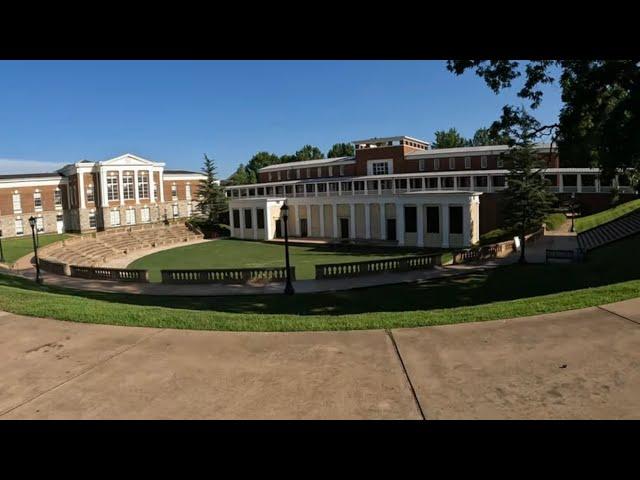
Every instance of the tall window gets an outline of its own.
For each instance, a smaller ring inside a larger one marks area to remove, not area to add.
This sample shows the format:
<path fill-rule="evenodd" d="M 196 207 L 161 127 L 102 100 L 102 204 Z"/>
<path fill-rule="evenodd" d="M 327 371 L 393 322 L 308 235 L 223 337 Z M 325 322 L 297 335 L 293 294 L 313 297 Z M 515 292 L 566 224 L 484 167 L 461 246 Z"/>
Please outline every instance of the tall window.
<path fill-rule="evenodd" d="M 257 211 L 257 228 L 260 229 L 264 229 L 264 209 L 258 208 Z"/>
<path fill-rule="evenodd" d="M 93 185 L 89 185 L 88 184 L 86 193 L 88 202 L 93 202 L 95 201 L 94 194 L 94 189 Z"/>
<path fill-rule="evenodd" d="M 15 233 L 17 236 L 22 235 L 24 234 L 23 223 L 22 219 L 16 219 L 15 222 Z"/>
<path fill-rule="evenodd" d="M 172 184 L 171 188 L 171 192 L 172 200 L 177 200 L 177 186 L 176 184 Z"/>
<path fill-rule="evenodd" d="M 133 209 L 127 209 L 126 212 L 126 224 L 128 225 L 132 225 L 136 223 L 135 216 L 135 210 Z"/>
<path fill-rule="evenodd" d="M 317 167 L 317 178 L 322 177 L 322 169 L 321 167 Z"/>
<path fill-rule="evenodd" d="M 185 194 L 186 200 L 191 200 L 191 186 L 190 184 L 186 184 L 185 189 Z"/>
<path fill-rule="evenodd" d="M 463 208 L 460 206 L 449 206 L 450 226 L 450 232 L 448 233 L 455 234 L 463 234 Z"/>
<path fill-rule="evenodd" d="M 417 208 L 414 206 L 404 206 L 405 224 L 405 232 L 409 233 L 413 233 L 417 232 Z"/>
<path fill-rule="evenodd" d="M 145 207 L 140 210 L 141 214 L 141 221 L 142 223 L 146 223 L 150 222 L 150 211 L 149 207 Z"/>
<path fill-rule="evenodd" d="M 240 228 L 240 213 L 238 209 L 233 209 L 233 227 L 236 228 Z"/>
<path fill-rule="evenodd" d="M 245 228 L 249 229 L 252 228 L 252 220 L 251 209 L 245 209 L 244 212 L 244 218 Z"/>
<path fill-rule="evenodd" d="M 44 232 L 44 220 L 42 216 L 40 216 L 36 218 L 36 229 L 38 233 L 40 233 Z"/>
<path fill-rule="evenodd" d="M 306 170 L 306 178 L 311 178 L 311 170 L 312 169 L 308 168 Z"/>
<path fill-rule="evenodd" d="M 124 172 L 123 177 L 123 199 L 128 200 L 134 199 L 134 179 L 133 172 Z"/>
<path fill-rule="evenodd" d="M 296 179 L 300 179 L 301 175 L 301 171 L 300 169 L 296 169 Z"/>
<path fill-rule="evenodd" d="M 439 158 L 435 158 L 433 161 L 433 169 L 435 170 L 439 170 L 440 168 L 440 160 Z"/>
<path fill-rule="evenodd" d="M 374 162 L 372 165 L 372 174 L 375 175 L 384 175 L 389 174 L 389 164 L 386 162 Z"/>
<path fill-rule="evenodd" d="M 470 169 L 471 167 L 471 158 L 469 157 L 465 157 L 464 161 L 465 163 L 465 169 Z"/>
<path fill-rule="evenodd" d="M 333 176 L 333 168 L 334 167 L 330 166 L 328 168 L 328 176 Z"/>
<path fill-rule="evenodd" d="M 272 181 L 272 172 L 268 172 L 268 181 Z"/>
<path fill-rule="evenodd" d="M 35 211 L 41 211 L 42 209 L 42 203 L 41 192 L 36 191 L 33 195 L 34 199 L 34 203 Z"/>
<path fill-rule="evenodd" d="M 96 220 L 96 214 L 93 212 L 89 214 L 89 227 L 93 229 L 94 227 L 95 229 L 97 225 Z"/>
<path fill-rule="evenodd" d="M 425 159 L 419 159 L 419 171 L 424 171 L 425 169 Z"/>
<path fill-rule="evenodd" d="M 449 169 L 453 170 L 454 168 L 455 170 L 455 158 L 449 158 Z"/>
<path fill-rule="evenodd" d="M 287 180 L 291 179 L 291 170 L 288 169 L 286 172 L 286 176 Z"/>
<path fill-rule="evenodd" d="M 173 207 L 173 217 L 178 217 L 179 215 L 179 209 L 177 204 L 175 204 L 171 207 Z"/>
<path fill-rule="evenodd" d="M 13 208 L 14 213 L 21 213 L 21 201 L 20 194 L 15 192 L 12 196 Z"/>
<path fill-rule="evenodd" d="M 487 156 L 481 156 L 481 168 L 487 168 Z"/>
<path fill-rule="evenodd" d="M 54 203 L 55 207 L 61 207 L 62 205 L 62 194 L 60 189 L 58 187 L 54 192 Z"/>
<path fill-rule="evenodd" d="M 427 233 L 431 233 L 435 234 L 439 233 L 439 207 L 435 206 L 429 206 L 426 208 L 427 214 L 427 222 L 426 229 Z"/>
<path fill-rule="evenodd" d="M 119 196 L 118 187 L 118 179 L 116 175 L 111 175 L 107 177 L 107 196 L 109 201 L 117 200 Z"/>
<path fill-rule="evenodd" d="M 138 192 L 139 198 L 144 199 L 149 199 L 149 177 L 148 172 L 142 171 L 138 173 Z"/>
<path fill-rule="evenodd" d="M 277 171 L 277 180 L 281 180 L 281 171 Z"/>
<path fill-rule="evenodd" d="M 339 174 L 340 176 L 344 176 L 345 174 L 344 169 L 344 165 L 340 165 L 339 168 Z"/>

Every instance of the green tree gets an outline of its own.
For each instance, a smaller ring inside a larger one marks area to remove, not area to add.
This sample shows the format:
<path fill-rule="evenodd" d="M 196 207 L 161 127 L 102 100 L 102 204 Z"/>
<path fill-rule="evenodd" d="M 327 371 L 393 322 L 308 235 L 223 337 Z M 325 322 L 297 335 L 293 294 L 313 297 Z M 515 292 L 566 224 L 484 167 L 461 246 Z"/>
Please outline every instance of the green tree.
<path fill-rule="evenodd" d="M 198 193 L 199 197 L 199 201 L 198 206 L 202 213 L 207 216 L 208 221 L 212 224 L 220 222 L 221 215 L 228 210 L 227 199 L 224 190 L 217 181 L 217 171 L 214 159 L 204 154 L 204 163 L 201 171 L 206 175 L 206 179 L 201 180 Z"/>
<path fill-rule="evenodd" d="M 477 129 L 471 141 L 471 146 L 482 146 L 499 145 L 503 145 L 508 144 L 509 138 L 504 136 L 498 136 L 497 138 L 491 135 L 491 130 L 485 127 Z"/>
<path fill-rule="evenodd" d="M 463 137 L 455 128 L 451 128 L 447 131 L 441 130 L 434 132 L 435 140 L 432 145 L 432 148 L 436 149 L 449 148 L 456 148 L 461 147 L 470 146 L 471 142 Z"/>
<path fill-rule="evenodd" d="M 450 60 L 447 64 L 448 69 L 458 75 L 473 69 L 495 93 L 512 86 L 513 81 L 524 75 L 524 82 L 517 93 L 519 97 L 530 101 L 531 108 L 536 109 L 543 99 L 543 86 L 558 81 L 561 89 L 563 105 L 561 109 L 558 122 L 538 127 L 537 136 L 549 136 L 557 141 L 558 151 L 565 166 L 591 166 L 600 167 L 605 178 L 610 178 L 621 169 L 632 169 L 637 171 L 640 167 L 640 66 L 638 58 L 629 60 L 563 60 L 559 61 L 539 60 L 525 62 L 509 60 Z M 503 107 L 502 123 L 515 118 L 512 105 Z"/>
<path fill-rule="evenodd" d="M 518 235 L 520 239 L 521 251 L 519 262 L 526 263 L 525 252 L 526 248 L 525 237 L 526 233 L 541 226 L 544 220 L 551 210 L 555 197 L 549 190 L 549 183 L 544 174 L 547 167 L 543 157 L 538 154 L 534 148 L 535 131 L 539 126 L 538 122 L 523 109 L 518 112 L 520 124 L 509 123 L 502 131 L 502 135 L 509 135 L 511 148 L 502 154 L 506 166 L 509 170 L 507 177 L 507 187 L 505 191 L 505 226 Z"/>
<path fill-rule="evenodd" d="M 328 158 L 335 158 L 340 157 L 351 156 L 355 155 L 355 149 L 353 144 L 349 143 L 335 143 L 328 152 L 327 155 Z"/>
<path fill-rule="evenodd" d="M 277 163 L 287 163 L 294 162 L 298 161 L 298 157 L 295 155 L 283 154 L 285 155 L 283 155 L 279 157 L 279 162 Z"/>
<path fill-rule="evenodd" d="M 264 151 L 262 151 L 255 154 L 248 163 L 245 168 L 249 177 L 256 179 L 258 178 L 258 171 L 262 168 L 271 165 L 280 163 L 280 157 L 274 154 Z"/>
<path fill-rule="evenodd" d="M 237 169 L 227 180 L 227 185 L 241 185 L 248 184 L 252 183 L 252 172 L 250 171 L 241 163 Z"/>
<path fill-rule="evenodd" d="M 302 161 L 309 160 L 320 159 L 324 158 L 322 151 L 317 147 L 310 145 L 306 145 L 299 149 L 295 154 L 297 161 Z"/>

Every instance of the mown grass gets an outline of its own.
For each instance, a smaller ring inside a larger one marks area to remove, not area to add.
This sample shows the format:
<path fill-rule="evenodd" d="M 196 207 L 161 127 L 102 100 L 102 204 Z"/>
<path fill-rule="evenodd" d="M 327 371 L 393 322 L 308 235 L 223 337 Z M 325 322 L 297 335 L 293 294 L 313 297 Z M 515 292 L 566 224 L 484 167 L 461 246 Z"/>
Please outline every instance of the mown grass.
<path fill-rule="evenodd" d="M 488 245 L 514 239 L 512 238 L 518 234 L 512 230 L 503 228 L 499 228 L 486 232 L 480 236 L 480 245 Z M 558 230 L 566 220 L 566 216 L 562 213 L 554 213 L 546 217 L 545 222 L 548 230 Z"/>
<path fill-rule="evenodd" d="M 163 251 L 146 256 L 131 263 L 128 268 L 149 270 L 150 281 L 160 282 L 160 269 L 196 269 L 219 268 L 276 267 L 284 266 L 284 247 L 280 244 L 232 239 L 227 238 Z M 372 260 L 387 257 L 394 257 L 412 254 L 434 252 L 434 249 L 403 248 L 405 249 L 359 246 L 339 247 L 320 246 L 290 246 L 291 265 L 295 266 L 296 279 L 315 279 L 315 265 L 326 263 L 342 263 Z M 443 259 L 444 263 L 448 257 Z"/>
<path fill-rule="evenodd" d="M 33 242 L 31 234 L 27 235 L 21 237 L 3 238 L 2 241 L 5 259 L 5 263 L 11 264 L 20 258 L 32 252 L 33 252 Z M 54 242 L 61 241 L 70 236 L 66 234 L 39 234 L 39 246 L 43 247 Z"/>
<path fill-rule="evenodd" d="M 575 223 L 576 232 L 580 233 L 608 222 L 620 217 L 640 208 L 640 199 L 637 200 L 633 200 L 619 205 L 615 207 L 595 214 L 580 218 L 576 218 Z"/>
<path fill-rule="evenodd" d="M 170 328 L 263 331 L 330 330 L 412 327 L 498 319 L 547 313 L 604 304 L 640 296 L 640 258 L 628 255 L 638 241 L 638 236 L 592 251 L 584 264 L 513 265 L 466 276 L 431 282 L 422 282 L 317 294 L 208 297 L 181 297 L 130 295 L 93 292 L 79 292 L 48 286 L 41 287 L 22 278 L 0 275 L 0 309 L 14 313 L 90 323 Z"/>

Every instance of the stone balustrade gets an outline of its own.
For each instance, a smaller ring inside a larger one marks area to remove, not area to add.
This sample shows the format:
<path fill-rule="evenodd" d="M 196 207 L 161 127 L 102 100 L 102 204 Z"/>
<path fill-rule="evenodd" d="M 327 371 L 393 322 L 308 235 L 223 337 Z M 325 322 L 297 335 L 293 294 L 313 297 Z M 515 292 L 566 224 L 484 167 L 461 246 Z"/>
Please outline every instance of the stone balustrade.
<path fill-rule="evenodd" d="M 213 283 L 236 284 L 242 284 L 252 282 L 282 282 L 286 281 L 286 267 L 266 267 L 264 268 L 241 268 L 219 269 L 185 270 L 161 270 L 162 283 L 173 284 L 206 284 Z M 295 281 L 295 267 L 291 266 L 291 279 Z"/>
<path fill-rule="evenodd" d="M 441 265 L 441 261 L 442 253 L 433 254 L 391 258 L 376 260 L 334 264 L 321 264 L 315 266 L 315 279 L 326 279 L 349 278 L 381 273 L 400 272 L 432 268 L 437 265 Z"/>
<path fill-rule="evenodd" d="M 71 265 L 69 268 L 71 277 L 75 277 L 89 279 L 119 281 L 124 282 L 149 283 L 148 270 L 121 269 L 100 267 L 94 267 Z"/>

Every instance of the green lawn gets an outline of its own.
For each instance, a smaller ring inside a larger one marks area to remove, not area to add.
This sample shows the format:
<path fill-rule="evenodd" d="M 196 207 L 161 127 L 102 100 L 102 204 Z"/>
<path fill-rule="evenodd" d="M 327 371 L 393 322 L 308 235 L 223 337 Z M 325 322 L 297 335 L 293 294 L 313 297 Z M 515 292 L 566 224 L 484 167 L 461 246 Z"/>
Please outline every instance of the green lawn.
<path fill-rule="evenodd" d="M 33 241 L 31 235 L 21 237 L 3 238 L 2 243 L 4 251 L 5 263 L 11 264 L 17 260 L 33 251 Z M 63 240 L 70 236 L 66 234 L 41 234 L 39 237 L 39 246 L 42 247 L 51 243 Z"/>
<path fill-rule="evenodd" d="M 613 220 L 619 217 L 627 214 L 639 208 L 640 208 L 640 199 L 627 202 L 610 209 L 588 216 L 580 218 L 576 218 L 575 223 L 576 232 L 582 232 L 598 226 L 602 224 Z"/>
<path fill-rule="evenodd" d="M 425 326 L 516 317 L 593 306 L 640 296 L 640 256 L 629 255 L 640 238 L 635 236 L 591 252 L 583 264 L 513 265 L 471 275 L 439 281 L 396 285 L 330 293 L 314 294 L 211 297 L 169 297 L 80 292 L 46 286 L 42 287 L 20 278 L 0 274 L 0 309 L 14 313 L 93 323 L 156 327 L 202 329 L 262 331 L 333 330 Z"/>
<path fill-rule="evenodd" d="M 160 282 L 160 269 L 197 269 L 220 268 L 276 267 L 285 265 L 283 245 L 263 242 L 231 239 L 221 239 L 215 241 L 191 245 L 163 251 L 141 258 L 127 266 L 131 269 L 149 269 L 151 282 Z M 315 279 L 315 265 L 325 263 L 343 263 L 401 256 L 411 254 L 432 252 L 437 250 L 410 248 L 401 249 L 391 248 L 356 247 L 298 246 L 290 246 L 291 265 L 295 266 L 296 279 Z"/>

